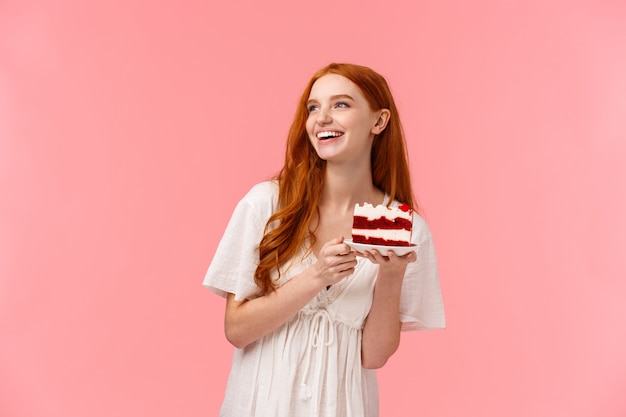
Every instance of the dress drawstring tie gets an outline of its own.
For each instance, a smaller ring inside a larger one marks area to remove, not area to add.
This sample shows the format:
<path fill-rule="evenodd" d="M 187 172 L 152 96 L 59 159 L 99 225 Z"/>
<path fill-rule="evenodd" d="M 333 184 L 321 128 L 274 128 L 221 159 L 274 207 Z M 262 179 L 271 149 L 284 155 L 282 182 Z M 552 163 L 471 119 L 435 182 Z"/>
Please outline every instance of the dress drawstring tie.
<path fill-rule="evenodd" d="M 334 329 L 330 315 L 326 309 L 320 309 L 313 315 L 311 326 L 309 333 L 309 342 L 306 353 L 306 364 L 301 384 L 301 391 L 300 395 L 302 399 L 312 399 L 314 408 L 313 409 L 314 415 L 318 415 L 321 400 L 320 391 L 323 384 L 324 371 L 327 367 L 328 348 L 334 341 Z M 311 358 L 313 354 L 313 349 L 316 349 L 316 358 L 314 382 L 312 387 L 308 387 L 306 382 L 311 366 Z"/>

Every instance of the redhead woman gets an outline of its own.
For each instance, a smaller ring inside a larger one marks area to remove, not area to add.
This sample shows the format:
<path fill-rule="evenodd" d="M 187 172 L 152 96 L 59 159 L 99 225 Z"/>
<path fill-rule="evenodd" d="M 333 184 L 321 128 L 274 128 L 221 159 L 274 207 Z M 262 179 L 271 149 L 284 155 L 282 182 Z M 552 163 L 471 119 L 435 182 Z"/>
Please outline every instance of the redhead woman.
<path fill-rule="evenodd" d="M 418 213 L 411 186 L 404 135 L 396 107 L 386 80 L 370 68 L 351 64 L 331 64 L 316 73 L 303 91 L 287 140 L 285 162 L 278 177 L 255 184 L 236 206 L 204 279 L 204 286 L 226 298 L 225 335 L 235 348 L 225 396 L 220 413 L 221 417 L 346 417 L 378 417 L 378 396 L 376 369 L 382 367 L 398 348 L 401 332 L 446 327 L 432 236 L 427 225 Z M 351 237 L 354 206 L 365 203 L 391 206 L 408 205 L 414 209 L 412 241 L 417 249 L 399 257 L 392 251 L 369 250 L 356 253 L 343 239 Z"/>

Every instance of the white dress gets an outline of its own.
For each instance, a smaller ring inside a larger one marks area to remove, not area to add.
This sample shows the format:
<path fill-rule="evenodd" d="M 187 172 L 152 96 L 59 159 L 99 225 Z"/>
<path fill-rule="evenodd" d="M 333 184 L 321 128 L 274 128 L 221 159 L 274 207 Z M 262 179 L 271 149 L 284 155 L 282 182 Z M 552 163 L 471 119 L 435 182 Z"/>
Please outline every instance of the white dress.
<path fill-rule="evenodd" d="M 235 349 L 225 396 L 220 413 L 220 417 L 298 417 L 305 416 L 334 417 L 378 417 L 378 391 L 375 371 L 361 368 L 361 340 L 363 324 L 371 306 L 378 266 L 359 256 L 355 272 L 327 290 L 323 290 L 289 321 L 272 333 L 241 349 Z M 203 285 L 219 295 L 234 294 L 236 300 L 252 299 L 260 296 L 253 278 L 258 261 L 258 245 L 262 237 L 267 220 L 276 208 L 278 186 L 272 180 L 254 186 L 237 205 L 206 274 Z M 410 263 L 404 277 L 400 306 L 400 317 L 403 331 L 442 328 L 446 326 L 437 272 L 437 265 L 430 231 L 422 218 L 414 213 L 412 241 L 418 244 L 418 262 Z M 316 262 L 315 256 L 302 248 L 301 255 L 281 269 L 280 285 Z"/>

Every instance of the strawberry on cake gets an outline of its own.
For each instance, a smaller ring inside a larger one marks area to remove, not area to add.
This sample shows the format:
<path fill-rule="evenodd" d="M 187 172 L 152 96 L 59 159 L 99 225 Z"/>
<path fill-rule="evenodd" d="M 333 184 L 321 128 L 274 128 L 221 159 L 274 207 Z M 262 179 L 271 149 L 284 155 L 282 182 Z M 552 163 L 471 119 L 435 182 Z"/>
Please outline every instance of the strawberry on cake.
<path fill-rule="evenodd" d="M 353 242 L 362 244 L 392 246 L 410 246 L 411 242 L 412 220 L 413 211 L 409 205 L 402 204 L 398 207 L 389 207 L 382 205 L 373 206 L 372 204 L 366 203 L 362 205 L 355 205 L 354 212 L 352 234 Z"/>

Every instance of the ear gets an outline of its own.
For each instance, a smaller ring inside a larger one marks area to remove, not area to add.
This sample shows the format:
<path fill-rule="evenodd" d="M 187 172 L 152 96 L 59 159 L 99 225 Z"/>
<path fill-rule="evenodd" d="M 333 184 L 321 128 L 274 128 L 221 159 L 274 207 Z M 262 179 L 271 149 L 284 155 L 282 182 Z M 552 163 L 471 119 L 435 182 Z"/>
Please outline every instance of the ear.
<path fill-rule="evenodd" d="M 387 125 L 389 121 L 390 117 L 390 111 L 387 109 L 381 109 L 378 113 L 378 117 L 375 124 L 371 130 L 371 133 L 377 135 L 383 132 Z"/>

